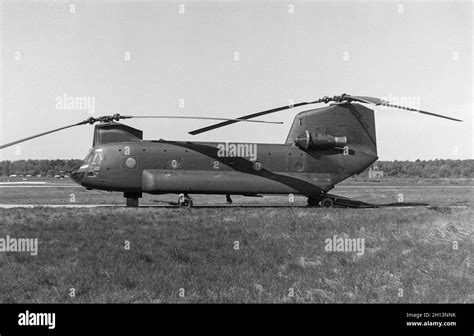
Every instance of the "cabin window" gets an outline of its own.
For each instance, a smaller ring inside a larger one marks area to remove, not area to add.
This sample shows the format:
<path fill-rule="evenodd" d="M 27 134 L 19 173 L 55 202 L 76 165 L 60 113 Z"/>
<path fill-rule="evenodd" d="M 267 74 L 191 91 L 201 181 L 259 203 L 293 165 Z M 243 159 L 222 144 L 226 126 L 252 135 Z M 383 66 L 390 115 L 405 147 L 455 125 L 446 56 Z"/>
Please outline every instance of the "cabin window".
<path fill-rule="evenodd" d="M 133 158 L 127 158 L 127 160 L 125 162 L 126 167 L 130 169 L 132 169 L 136 167 L 137 163 L 135 159 Z"/>

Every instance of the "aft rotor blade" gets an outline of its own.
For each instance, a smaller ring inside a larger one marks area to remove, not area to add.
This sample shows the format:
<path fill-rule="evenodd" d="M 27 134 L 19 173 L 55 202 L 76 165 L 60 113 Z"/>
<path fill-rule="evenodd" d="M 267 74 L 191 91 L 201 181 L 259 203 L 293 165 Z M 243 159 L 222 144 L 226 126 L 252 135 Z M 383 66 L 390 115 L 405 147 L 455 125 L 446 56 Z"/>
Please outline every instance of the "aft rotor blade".
<path fill-rule="evenodd" d="M 319 102 L 317 101 L 312 102 L 303 102 L 292 105 L 287 105 L 255 113 L 241 117 L 237 118 L 238 119 L 229 120 L 219 123 L 205 127 L 187 133 L 194 135 L 206 132 L 215 129 L 243 121 L 251 121 L 247 119 L 249 119 L 269 114 L 289 109 L 294 108 L 305 105 L 312 104 Z"/>
<path fill-rule="evenodd" d="M 410 111 L 417 112 L 419 113 L 433 116 L 450 120 L 460 122 L 462 122 L 462 120 L 450 117 L 444 115 L 436 114 L 434 113 L 421 110 L 396 105 L 388 103 L 384 103 L 383 106 L 385 106 L 397 108 Z"/>
<path fill-rule="evenodd" d="M 166 119 L 185 119 L 206 120 L 220 120 L 237 122 L 242 121 L 247 122 L 262 123 L 279 124 L 283 124 L 283 122 L 266 121 L 256 120 L 246 120 L 239 118 L 230 118 L 208 117 L 186 116 L 130 116 L 124 115 L 120 118 L 126 119 L 145 118 Z"/>
<path fill-rule="evenodd" d="M 48 131 L 38 134 L 21 139 L 2 145 L 0 145 L 0 149 L 1 149 L 18 144 L 32 139 L 40 137 L 46 135 L 63 130 L 69 128 L 85 124 L 88 122 L 84 121 L 81 122 L 69 125 L 52 130 Z"/>
<path fill-rule="evenodd" d="M 446 119 L 455 121 L 462 122 L 462 120 L 450 117 L 443 115 L 437 114 L 430 112 L 412 108 L 402 106 L 393 104 L 389 102 L 379 98 L 363 96 L 351 96 L 349 97 L 354 98 L 359 101 L 368 103 L 373 104 L 377 106 L 386 106 L 401 109 L 419 113 L 433 116 Z"/>

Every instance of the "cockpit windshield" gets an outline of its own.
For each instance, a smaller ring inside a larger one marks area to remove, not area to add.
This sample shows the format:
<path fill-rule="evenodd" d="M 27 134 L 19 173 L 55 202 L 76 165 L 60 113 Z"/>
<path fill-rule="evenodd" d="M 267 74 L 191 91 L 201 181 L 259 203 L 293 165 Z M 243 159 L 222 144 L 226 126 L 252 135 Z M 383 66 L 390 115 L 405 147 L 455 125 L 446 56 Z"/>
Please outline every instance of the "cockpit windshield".
<path fill-rule="evenodd" d="M 96 152 L 93 157 L 92 160 L 92 165 L 100 165 L 102 163 L 103 159 L 103 154 L 100 152 Z"/>
<path fill-rule="evenodd" d="M 91 151 L 84 160 L 86 164 L 97 166 L 101 165 L 102 161 L 103 161 L 104 157 L 103 153 L 98 151 Z"/>

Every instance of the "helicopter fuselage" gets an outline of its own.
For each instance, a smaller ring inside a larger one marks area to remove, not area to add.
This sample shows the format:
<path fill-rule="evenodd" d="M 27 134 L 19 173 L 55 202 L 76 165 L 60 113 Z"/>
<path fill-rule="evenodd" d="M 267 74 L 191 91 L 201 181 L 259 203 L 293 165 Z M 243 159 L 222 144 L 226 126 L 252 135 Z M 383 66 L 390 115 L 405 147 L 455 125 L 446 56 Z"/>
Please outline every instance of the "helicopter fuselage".
<path fill-rule="evenodd" d="M 286 194 L 290 193 L 318 197 L 333 188 L 335 184 L 365 169 L 376 160 L 377 156 L 372 153 L 359 152 L 357 156 L 344 149 L 329 149 L 316 152 L 306 152 L 294 144 L 232 143 L 176 141 L 158 140 L 154 141 L 117 142 L 99 145 L 93 148 L 82 166 L 74 171 L 71 176 L 76 182 L 87 188 L 122 192 L 131 196 L 143 193 L 158 194 L 170 193 L 256 195 L 261 194 Z"/>
<path fill-rule="evenodd" d="M 358 104 L 337 104 L 330 106 L 301 112 L 296 115 L 285 144 L 209 142 L 173 141 L 161 140 L 142 140 L 142 131 L 123 124 L 113 122 L 97 125 L 94 133 L 93 146 L 83 165 L 70 174 L 74 180 L 87 188 L 123 192 L 128 204 L 135 206 L 143 193 L 156 194 L 215 194 L 255 196 L 262 194 L 299 194 L 307 196 L 311 204 L 325 198 L 328 191 L 341 181 L 368 168 L 377 158 L 374 117 L 373 111 Z"/>

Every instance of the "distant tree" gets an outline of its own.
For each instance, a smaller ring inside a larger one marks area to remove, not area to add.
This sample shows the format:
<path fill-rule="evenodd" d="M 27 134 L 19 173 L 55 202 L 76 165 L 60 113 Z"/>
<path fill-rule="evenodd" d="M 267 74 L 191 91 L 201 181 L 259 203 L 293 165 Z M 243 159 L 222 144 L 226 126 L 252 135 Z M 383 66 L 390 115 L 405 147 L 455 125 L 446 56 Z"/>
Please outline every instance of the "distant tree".
<path fill-rule="evenodd" d="M 384 171 L 384 175 L 388 177 L 410 177 L 433 178 L 438 178 L 442 177 L 447 178 L 472 178 L 474 174 L 474 160 L 444 160 L 439 159 L 433 160 L 419 160 L 413 161 L 378 161 L 377 164 L 380 169 Z M 365 172 L 365 176 L 367 176 L 368 172 Z"/>
<path fill-rule="evenodd" d="M 439 169 L 438 175 L 442 178 L 446 178 L 451 177 L 451 170 L 448 164 L 443 164 Z"/>

